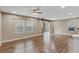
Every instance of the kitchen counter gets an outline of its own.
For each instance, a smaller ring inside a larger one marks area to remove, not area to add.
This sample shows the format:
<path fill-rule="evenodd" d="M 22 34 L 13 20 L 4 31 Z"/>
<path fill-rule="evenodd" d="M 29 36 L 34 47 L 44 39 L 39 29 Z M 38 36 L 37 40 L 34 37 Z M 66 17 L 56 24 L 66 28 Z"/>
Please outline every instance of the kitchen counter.
<path fill-rule="evenodd" d="M 74 34 L 64 33 L 56 33 L 54 34 L 65 35 L 75 37 L 79 37 L 79 35 L 78 34 Z"/>
<path fill-rule="evenodd" d="M 72 40 L 73 48 L 73 52 L 75 53 L 79 53 L 79 35 L 75 34 L 72 35 L 73 41 Z"/>
<path fill-rule="evenodd" d="M 75 34 L 73 34 L 72 37 L 79 37 L 79 35 Z"/>

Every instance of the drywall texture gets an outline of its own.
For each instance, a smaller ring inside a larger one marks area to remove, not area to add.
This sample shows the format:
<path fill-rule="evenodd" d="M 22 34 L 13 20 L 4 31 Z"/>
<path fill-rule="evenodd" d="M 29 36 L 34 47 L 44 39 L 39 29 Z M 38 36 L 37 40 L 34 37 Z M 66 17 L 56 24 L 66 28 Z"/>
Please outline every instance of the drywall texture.
<path fill-rule="evenodd" d="M 75 19 L 76 21 L 76 27 L 79 28 L 79 19 Z"/>
<path fill-rule="evenodd" d="M 57 33 L 68 33 L 67 21 L 63 21 L 65 20 L 61 21 L 55 21 L 54 24 L 54 32 Z"/>
<path fill-rule="evenodd" d="M 57 21 L 54 22 L 54 32 L 57 33 L 64 33 L 73 34 L 77 34 L 77 32 L 76 28 L 79 28 L 79 20 L 77 19 L 72 19 L 74 20 L 69 20 Z M 67 30 L 69 29 L 69 26 L 75 27 L 75 31 L 71 31 Z"/>
<path fill-rule="evenodd" d="M 77 30 L 76 33 L 79 34 L 79 19 L 75 19 L 76 25 L 76 29 L 77 27 L 76 31 Z"/>
<path fill-rule="evenodd" d="M 1 43 L 2 35 L 2 29 L 1 26 L 2 28 L 1 19 L 1 11 L 0 14 L 0 41 Z"/>
<path fill-rule="evenodd" d="M 31 36 L 39 34 L 41 34 L 42 31 L 41 26 L 41 21 L 39 20 L 34 20 L 33 26 L 34 24 L 33 28 L 33 32 L 24 32 L 23 34 L 17 35 L 15 33 L 15 19 L 23 20 L 27 20 L 31 19 L 23 16 L 18 16 L 10 14 L 3 13 L 2 16 L 2 30 L 3 28 L 2 33 L 2 39 L 3 37 L 2 41 L 15 39 L 25 37 Z"/>

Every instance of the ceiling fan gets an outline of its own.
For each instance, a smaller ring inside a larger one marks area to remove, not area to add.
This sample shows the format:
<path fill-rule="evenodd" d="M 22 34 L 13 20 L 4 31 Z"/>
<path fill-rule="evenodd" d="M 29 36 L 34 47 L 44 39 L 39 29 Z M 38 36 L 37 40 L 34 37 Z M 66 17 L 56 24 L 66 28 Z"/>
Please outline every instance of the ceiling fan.
<path fill-rule="evenodd" d="M 33 13 L 42 14 L 42 11 L 41 13 L 40 8 L 36 7 L 34 7 L 30 10 L 26 10 L 30 12 L 27 14 L 31 14 L 32 16 Z"/>

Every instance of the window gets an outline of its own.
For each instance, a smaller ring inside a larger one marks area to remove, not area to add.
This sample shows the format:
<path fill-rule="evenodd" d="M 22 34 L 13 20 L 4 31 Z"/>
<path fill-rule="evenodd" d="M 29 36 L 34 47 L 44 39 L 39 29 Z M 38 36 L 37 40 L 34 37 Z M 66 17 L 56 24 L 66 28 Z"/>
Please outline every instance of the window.
<path fill-rule="evenodd" d="M 33 20 L 25 20 L 27 21 L 19 19 L 15 19 L 15 34 L 20 35 L 18 34 L 23 34 L 25 32 L 33 32 Z"/>
<path fill-rule="evenodd" d="M 33 32 L 33 20 L 30 20 L 26 21 L 26 26 L 25 29 L 26 27 L 26 32 Z"/>
<path fill-rule="evenodd" d="M 25 28 L 25 24 L 24 20 L 17 20 L 15 23 L 15 32 L 16 34 L 20 34 L 24 33 Z"/>
<path fill-rule="evenodd" d="M 68 30 L 71 31 L 75 31 L 76 29 L 76 21 L 74 20 L 69 20 L 68 23 Z"/>

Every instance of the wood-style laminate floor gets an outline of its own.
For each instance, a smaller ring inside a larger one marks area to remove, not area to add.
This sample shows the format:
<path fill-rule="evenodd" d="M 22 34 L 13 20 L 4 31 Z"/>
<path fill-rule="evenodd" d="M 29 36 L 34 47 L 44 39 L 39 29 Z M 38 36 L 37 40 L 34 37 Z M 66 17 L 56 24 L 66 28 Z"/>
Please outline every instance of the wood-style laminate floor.
<path fill-rule="evenodd" d="M 54 35 L 54 39 L 52 36 L 51 39 L 52 40 L 43 40 L 43 37 L 42 36 L 32 37 L 34 38 L 22 39 L 23 40 L 9 42 L 3 43 L 1 47 L 0 48 L 0 53 L 65 53 L 69 52 L 69 48 L 68 43 L 70 36 L 58 35 Z"/>

